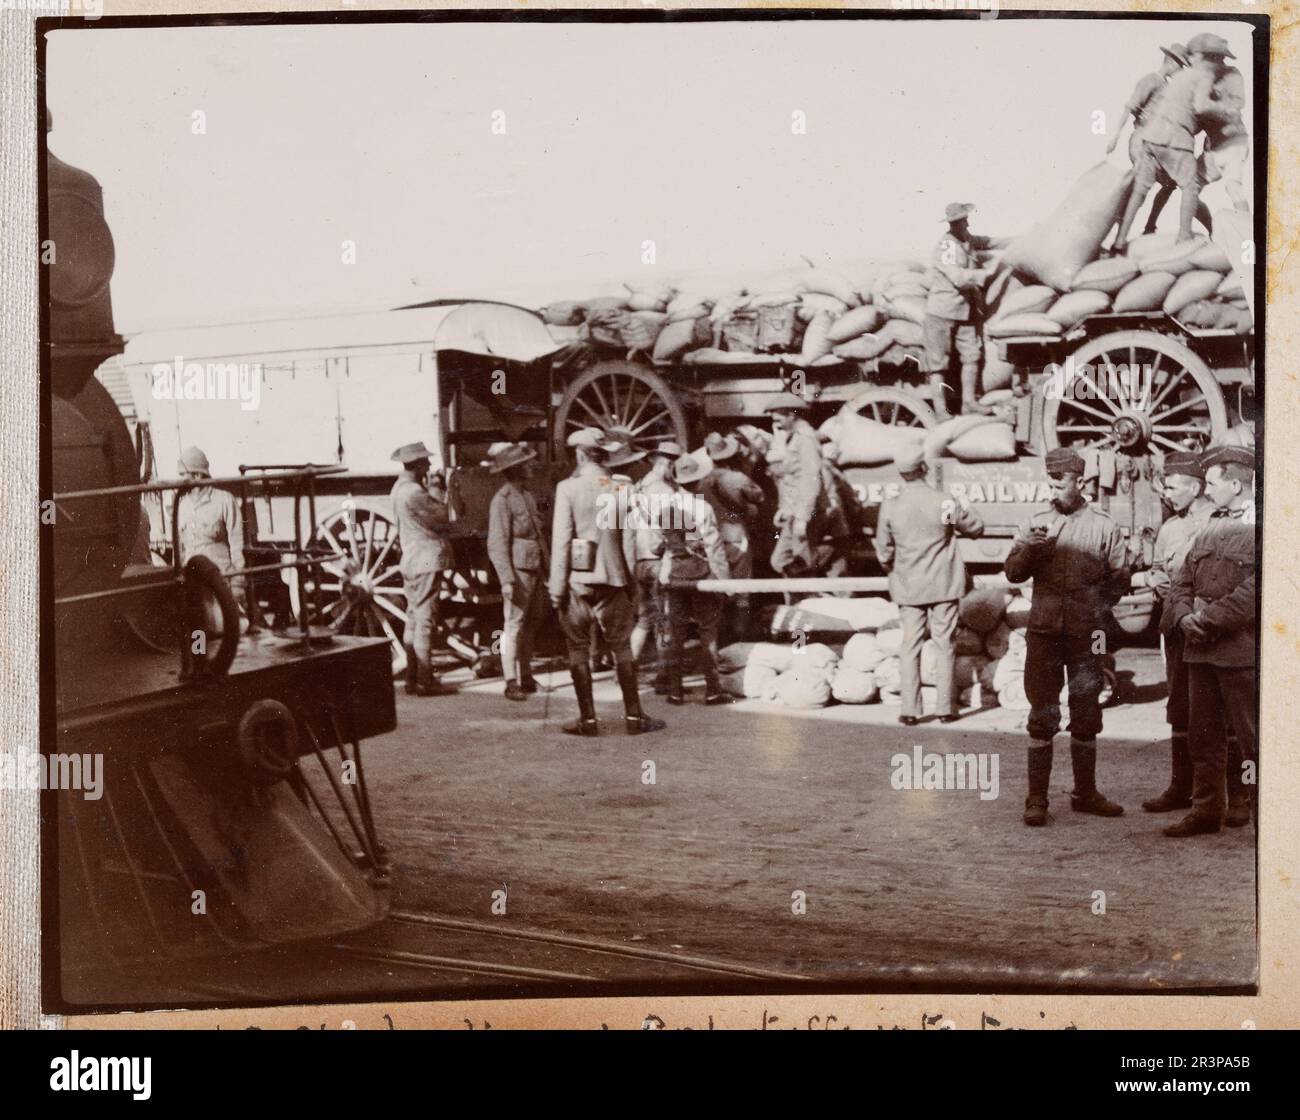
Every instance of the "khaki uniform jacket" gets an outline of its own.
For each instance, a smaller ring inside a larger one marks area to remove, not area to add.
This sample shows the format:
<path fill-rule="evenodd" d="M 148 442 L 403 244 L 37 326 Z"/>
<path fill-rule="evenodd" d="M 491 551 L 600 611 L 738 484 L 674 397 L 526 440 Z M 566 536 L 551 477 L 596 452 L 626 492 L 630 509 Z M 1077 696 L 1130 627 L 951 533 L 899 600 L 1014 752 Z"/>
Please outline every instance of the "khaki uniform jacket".
<path fill-rule="evenodd" d="M 1056 635 L 1083 636 L 1105 629 L 1109 610 L 1128 591 L 1130 578 L 1126 544 L 1119 526 L 1107 515 L 1085 504 L 1068 514 L 1055 506 L 1034 515 L 1018 536 L 1005 562 L 1005 573 L 1013 584 L 1033 579 L 1033 599 L 1028 625 L 1029 630 Z M 1037 524 L 1049 530 L 1049 544 L 1030 545 L 1028 532 Z"/>
<path fill-rule="evenodd" d="M 1215 515 L 1195 537 L 1178 577 L 1171 590 L 1169 602 L 1162 618 L 1162 629 L 1169 633 L 1186 615 L 1196 612 L 1211 631 L 1210 642 L 1184 644 L 1184 662 L 1241 668 L 1255 665 L 1256 604 L 1255 523 L 1244 516 Z"/>
<path fill-rule="evenodd" d="M 548 591 L 553 600 L 566 596 L 570 584 L 630 587 L 634 584 L 635 536 L 625 500 L 621 502 L 615 487 L 604 468 L 594 463 L 583 463 L 573 476 L 560 482 L 556 489 L 551 548 L 551 564 Z M 572 571 L 569 543 L 579 539 L 594 542 L 595 554 L 592 570 L 587 572 Z"/>
<path fill-rule="evenodd" d="M 398 528 L 401 551 L 400 571 L 403 577 L 413 577 L 454 567 L 454 554 L 447 536 L 452 527 L 447 506 L 433 498 L 419 481 L 408 472 L 402 472 L 390 493 Z"/>
<path fill-rule="evenodd" d="M 489 556 L 502 586 L 519 582 L 520 573 L 527 579 L 547 570 L 548 564 L 544 526 L 534 498 L 528 491 L 508 481 L 495 494 L 490 504 L 487 546 Z"/>
<path fill-rule="evenodd" d="M 973 300 L 978 296 L 985 276 L 979 266 L 977 253 L 1005 245 L 1007 241 L 983 236 L 971 235 L 964 242 L 948 231 L 940 239 L 932 255 L 929 271 L 930 286 L 925 309 L 927 315 L 958 322 L 969 322 L 973 317 L 972 310 Z"/>
<path fill-rule="evenodd" d="M 702 495 L 681 491 L 675 497 L 676 511 L 665 520 L 666 549 L 661 568 L 661 577 L 665 582 L 675 578 L 697 579 L 709 576 L 716 579 L 728 579 L 731 571 L 713 507 Z"/>
<path fill-rule="evenodd" d="M 901 605 L 926 605 L 960 599 L 966 590 L 967 576 L 957 542 L 957 537 L 979 538 L 985 529 L 982 520 L 954 499 L 921 481 L 905 482 L 900 493 L 882 504 L 876 529 L 875 546 L 877 557 L 889 575 L 890 596 L 894 603 Z"/>
<path fill-rule="evenodd" d="M 186 561 L 194 555 L 207 556 L 224 572 L 244 568 L 242 519 L 238 500 L 228 491 L 202 486 L 181 494 L 178 521 L 181 560 Z"/>
<path fill-rule="evenodd" d="M 1206 524 L 1214 507 L 1202 498 L 1197 498 L 1186 512 L 1168 517 L 1160 526 L 1154 544 L 1152 566 L 1145 572 L 1140 574 L 1139 580 L 1143 586 L 1153 589 L 1160 600 L 1167 600 L 1172 583 L 1177 578 L 1195 537 Z"/>

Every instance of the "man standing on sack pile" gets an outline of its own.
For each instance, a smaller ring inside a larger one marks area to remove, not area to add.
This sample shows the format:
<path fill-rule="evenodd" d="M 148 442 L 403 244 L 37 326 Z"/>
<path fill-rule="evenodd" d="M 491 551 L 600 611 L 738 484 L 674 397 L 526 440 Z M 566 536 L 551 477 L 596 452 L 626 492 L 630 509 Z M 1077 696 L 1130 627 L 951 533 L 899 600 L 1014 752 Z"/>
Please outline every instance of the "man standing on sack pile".
<path fill-rule="evenodd" d="M 606 440 L 600 430 L 588 427 L 570 435 L 567 442 L 575 451 L 577 466 L 573 476 L 560 482 L 556 490 L 548 592 L 564 633 L 580 718 L 561 729 L 567 734 L 596 737 L 600 730 L 595 712 L 590 654 L 593 635 L 598 631 L 614 654 L 616 675 L 623 697 L 627 734 L 640 734 L 662 729 L 666 724 L 646 715 L 641 708 L 636 667 L 629 640 L 636 617 L 632 518 L 621 508 L 607 469 L 608 457 L 622 446 Z"/>
<path fill-rule="evenodd" d="M 1124 809 L 1098 792 L 1095 782 L 1097 736 L 1103 726 L 1099 698 L 1103 683 L 1102 663 L 1108 611 L 1128 590 L 1130 581 L 1126 543 L 1118 525 L 1107 515 L 1088 506 L 1079 488 L 1086 464 L 1072 449 L 1058 448 L 1047 453 L 1045 464 L 1053 496 L 1051 509 L 1034 515 L 1018 536 L 1005 562 L 1005 575 L 1014 584 L 1033 579 L 1033 596 L 1026 637 L 1027 649 L 1024 685 L 1029 703 L 1028 795 L 1023 820 L 1029 826 L 1046 824 L 1054 737 L 1060 727 L 1060 695 L 1063 682 L 1068 686 L 1072 764 L 1074 780 L 1071 805 L 1075 811 L 1110 817 L 1122 815 Z"/>
<path fill-rule="evenodd" d="M 676 491 L 673 481 L 673 464 L 685 452 L 675 441 L 663 441 L 652 450 L 650 470 L 633 489 L 631 514 L 633 518 L 634 543 L 634 572 L 637 588 L 637 620 L 630 639 L 633 656 L 639 662 L 647 640 L 653 642 L 656 653 L 656 669 L 653 686 L 656 694 L 662 695 L 668 692 L 668 635 L 664 618 L 663 592 L 659 579 L 660 564 L 664 550 L 664 539 L 660 524 L 660 511 L 667 507 Z"/>
<path fill-rule="evenodd" d="M 799 395 L 787 392 L 778 394 L 765 410 L 772 416 L 773 436 L 767 455 L 768 471 L 778 486 L 778 508 L 773 522 L 780 532 L 769 563 L 779 576 L 790 578 L 818 574 L 841 575 L 846 565 L 843 552 L 850 531 L 842 507 L 827 490 L 820 437 L 805 418 L 809 405 Z M 821 543 L 829 535 L 831 544 Z"/>
<path fill-rule="evenodd" d="M 1196 106 L 1210 95 L 1213 79 L 1198 56 L 1202 36 L 1196 36 L 1187 46 L 1193 65 L 1172 75 L 1148 105 L 1138 135 L 1143 155 L 1137 165 L 1135 181 L 1125 207 L 1111 252 L 1114 257 L 1127 252 L 1128 235 L 1138 212 L 1150 191 L 1162 174 L 1176 185 L 1180 192 L 1178 243 L 1192 239 L 1192 223 L 1200 208 L 1200 169 L 1195 151 L 1195 139 L 1204 127 Z"/>
<path fill-rule="evenodd" d="M 448 537 L 452 527 L 446 493 L 441 474 L 429 475 L 431 454 L 422 441 L 402 446 L 390 456 L 404 468 L 390 492 L 401 551 L 400 570 L 406 602 L 407 617 L 403 638 L 407 661 L 405 692 L 420 696 L 450 695 L 457 690 L 440 683 L 432 665 L 432 639 L 438 623 L 438 599 L 442 572 L 454 568 L 454 557 Z"/>
<path fill-rule="evenodd" d="M 1129 143 L 1129 156 L 1135 172 L 1142 160 L 1144 151 L 1142 133 L 1148 112 L 1171 77 L 1192 64 L 1187 47 L 1178 42 L 1160 49 L 1164 57 L 1160 68 L 1143 76 L 1138 82 L 1119 116 L 1106 149 L 1107 156 L 1113 152 L 1123 131 L 1124 124 L 1131 118 L 1133 127 Z M 1144 235 L 1155 234 L 1160 215 L 1177 187 L 1164 168 L 1157 167 L 1155 171 L 1156 194 L 1145 224 Z M 1198 202 L 1197 217 L 1208 233 L 1212 230 L 1212 218 L 1206 204 Z"/>
<path fill-rule="evenodd" d="M 900 661 L 901 725 L 915 726 L 921 714 L 921 655 L 927 636 L 934 641 L 940 652 L 936 683 L 939 720 L 947 724 L 959 719 L 955 691 L 955 633 L 958 621 L 958 604 L 967 587 L 967 575 L 956 537 L 979 538 L 985 531 L 979 516 L 927 483 L 923 451 L 919 446 L 898 452 L 894 462 L 905 484 L 899 494 L 882 503 L 875 538 L 876 555 L 889 577 L 890 599 L 899 606 L 902 631 Z"/>
<path fill-rule="evenodd" d="M 503 476 L 505 481 L 490 502 L 487 548 L 501 587 L 503 606 L 503 630 L 501 642 L 501 660 L 507 700 L 522 701 L 539 688 L 530 668 L 535 631 L 546 614 L 545 573 L 549 567 L 545 529 L 533 495 L 526 488 L 529 463 L 537 458 L 536 453 L 518 444 L 508 444 L 493 455 L 489 473 Z"/>
<path fill-rule="evenodd" d="M 1010 240 L 974 235 L 969 231 L 969 215 L 976 209 L 971 203 L 951 203 L 944 210 L 949 230 L 941 237 L 932 255 L 924 323 L 926 361 L 935 412 L 941 420 L 950 417 L 946 395 L 950 384 L 954 350 L 960 362 L 961 413 L 990 414 L 992 410 L 978 403 L 979 376 L 984 347 L 979 319 L 981 290 L 996 269 L 979 265 L 979 254 L 1008 244 Z"/>
<path fill-rule="evenodd" d="M 1167 603 L 1172 583 L 1177 580 L 1195 536 L 1208 521 L 1212 505 L 1203 495 L 1204 471 L 1197 453 L 1168 453 L 1163 464 L 1163 500 L 1172 513 L 1161 525 L 1154 542 L 1154 556 L 1151 568 L 1135 577 L 1134 584 L 1152 589 L 1158 604 Z M 1191 807 L 1192 767 L 1188 744 L 1188 691 L 1187 668 L 1183 659 L 1184 643 L 1181 631 L 1175 628 L 1164 635 L 1164 653 L 1169 693 L 1166 712 L 1171 731 L 1171 775 L 1168 788 L 1161 794 L 1142 803 L 1144 811 L 1158 813 Z"/>
<path fill-rule="evenodd" d="M 700 493 L 712 508 L 732 578 L 748 579 L 753 576 L 754 564 L 750 541 L 751 528 L 756 522 L 764 497 L 762 489 L 738 468 L 740 444 L 734 435 L 723 436 L 712 431 L 706 438 L 703 450 L 712 466 L 700 485 Z M 732 639 L 744 637 L 749 613 L 749 600 L 747 594 L 728 597 L 726 608 L 730 623 L 728 628 Z"/>
<path fill-rule="evenodd" d="M 1235 58 L 1224 39 L 1213 34 L 1198 34 L 1187 45 L 1195 66 L 1208 76 L 1198 88 L 1194 103 L 1195 111 L 1204 128 L 1205 140 L 1199 164 L 1199 177 L 1203 186 L 1222 179 L 1233 207 L 1239 211 L 1249 211 L 1250 207 L 1243 185 L 1244 172 L 1249 152 L 1249 139 L 1241 111 L 1245 104 L 1244 82 L 1239 70 L 1226 64 L 1225 59 Z"/>
<path fill-rule="evenodd" d="M 1255 667 L 1256 591 L 1254 493 L 1254 452 L 1248 449 L 1231 447 L 1209 452 L 1204 459 L 1206 491 L 1216 510 L 1194 540 L 1173 586 L 1160 624 L 1166 634 L 1178 629 L 1184 639 L 1183 658 L 1187 668 L 1189 704 L 1188 742 L 1193 770 L 1192 811 L 1182 821 L 1163 830 L 1166 836 L 1179 838 L 1218 831 L 1224 823 L 1240 826 L 1249 823 L 1251 800 L 1249 786 L 1240 781 L 1240 770 L 1226 785 L 1237 788 L 1237 803 L 1226 807 L 1229 816 L 1225 822 L 1225 729 L 1233 730 L 1242 760 L 1257 762 L 1257 683 Z"/>
<path fill-rule="evenodd" d="M 686 453 L 675 462 L 673 474 L 679 490 L 662 523 L 665 546 L 660 572 L 669 642 L 667 669 L 669 704 L 680 705 L 686 701 L 683 685 L 684 649 L 688 624 L 693 621 L 698 631 L 705 683 L 705 705 L 729 704 L 732 698 L 722 691 L 718 668 L 718 632 L 723 596 L 686 587 L 673 586 L 675 581 L 728 578 L 731 574 L 712 507 L 700 493 L 701 483 L 712 473 L 711 463 Z"/>

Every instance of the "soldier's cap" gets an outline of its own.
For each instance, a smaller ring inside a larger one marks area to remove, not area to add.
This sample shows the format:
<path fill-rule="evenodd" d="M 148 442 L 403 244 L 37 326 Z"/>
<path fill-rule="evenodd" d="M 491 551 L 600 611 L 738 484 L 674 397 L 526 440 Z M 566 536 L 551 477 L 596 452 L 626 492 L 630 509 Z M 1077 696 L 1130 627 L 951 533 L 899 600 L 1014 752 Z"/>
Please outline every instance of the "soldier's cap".
<path fill-rule="evenodd" d="M 1203 33 L 1195 36 L 1189 41 L 1186 48 L 1189 53 L 1208 55 L 1219 57 L 1232 58 L 1237 57 L 1230 51 L 1228 42 L 1218 35 Z"/>
<path fill-rule="evenodd" d="M 677 442 L 669 440 L 670 441 L 664 441 L 655 446 L 651 454 L 656 457 L 666 457 L 674 461 L 685 453 L 684 450 Z"/>
<path fill-rule="evenodd" d="M 1205 453 L 1201 459 L 1201 465 L 1204 471 L 1208 472 L 1211 467 L 1233 467 L 1253 474 L 1255 470 L 1255 455 L 1253 450 L 1234 446 L 1211 449 Z"/>
<path fill-rule="evenodd" d="M 1168 46 L 1162 46 L 1160 49 L 1165 55 L 1175 60 L 1181 65 L 1185 67 L 1191 64 L 1188 55 L 1188 48 L 1184 44 L 1178 43 L 1173 43 Z"/>
<path fill-rule="evenodd" d="M 211 477 L 209 460 L 204 452 L 196 446 L 191 446 L 181 453 L 178 463 L 179 469 L 194 474 L 200 474 L 206 477 Z"/>
<path fill-rule="evenodd" d="M 611 468 L 625 466 L 638 462 L 646 458 L 649 452 L 643 449 L 639 450 L 627 444 L 619 444 L 617 450 L 612 453 L 606 465 Z"/>
<path fill-rule="evenodd" d="M 710 432 L 706 437 L 704 444 L 704 449 L 710 459 L 714 462 L 719 462 L 731 458 L 736 455 L 739 449 L 739 442 L 734 435 L 723 436 L 715 432 Z"/>
<path fill-rule="evenodd" d="M 391 459 L 405 465 L 423 459 L 432 459 L 432 454 L 422 441 L 418 441 L 400 447 L 392 454 Z"/>
<path fill-rule="evenodd" d="M 970 203 L 951 203 L 946 206 L 943 220 L 950 223 L 958 221 L 969 216 L 976 208 L 974 204 Z"/>
<path fill-rule="evenodd" d="M 683 485 L 698 481 L 710 474 L 713 468 L 710 460 L 698 458 L 690 453 L 680 457 L 675 461 L 673 471 L 674 478 L 677 483 Z"/>
<path fill-rule="evenodd" d="M 566 441 L 568 447 L 579 448 L 596 449 L 611 453 L 621 449 L 623 445 L 606 439 L 605 435 L 600 429 L 589 427 L 579 430 L 569 435 Z"/>
<path fill-rule="evenodd" d="M 769 413 L 777 411 L 806 411 L 809 407 L 808 402 L 798 395 L 787 392 L 782 392 L 774 396 L 765 407 L 765 412 Z"/>
<path fill-rule="evenodd" d="M 911 443 L 899 448 L 894 457 L 894 466 L 900 473 L 910 473 L 920 469 L 924 462 L 924 449 L 922 443 Z"/>
<path fill-rule="evenodd" d="M 1045 465 L 1046 471 L 1049 475 L 1071 473 L 1082 476 L 1085 470 L 1085 464 L 1083 458 L 1076 452 L 1068 448 L 1056 448 L 1049 451 L 1045 458 Z"/>
<path fill-rule="evenodd" d="M 529 449 L 520 444 L 507 444 L 499 450 L 492 457 L 488 473 L 499 474 L 513 467 L 537 458 L 537 452 Z"/>
<path fill-rule="evenodd" d="M 1191 452 L 1169 453 L 1164 459 L 1163 474 L 1167 477 L 1173 475 L 1180 475 L 1194 477 L 1203 480 L 1205 476 L 1205 470 L 1200 455 Z"/>

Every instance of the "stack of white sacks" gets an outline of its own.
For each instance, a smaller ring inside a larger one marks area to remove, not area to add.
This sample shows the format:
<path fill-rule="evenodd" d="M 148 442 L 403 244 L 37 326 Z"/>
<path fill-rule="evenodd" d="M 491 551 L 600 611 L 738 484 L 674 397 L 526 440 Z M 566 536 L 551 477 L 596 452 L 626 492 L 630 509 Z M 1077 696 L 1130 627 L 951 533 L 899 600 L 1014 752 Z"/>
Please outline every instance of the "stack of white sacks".
<path fill-rule="evenodd" d="M 830 599 L 808 599 L 797 604 L 790 617 L 795 620 L 793 642 L 738 643 L 721 650 L 722 661 L 730 670 L 724 681 L 733 694 L 794 708 L 819 708 L 831 704 L 899 703 L 901 630 L 898 608 L 886 598 Z M 961 601 L 956 639 L 956 684 L 962 709 L 998 706 L 1027 711 L 1023 682 L 1026 648 L 1024 631 L 1030 610 L 1029 590 L 975 589 Z M 937 710 L 936 677 L 938 650 L 933 641 L 926 641 L 921 656 L 922 699 L 927 710 Z M 797 624 L 803 623 L 814 636 L 828 635 L 828 641 L 803 641 Z M 850 633 L 844 642 L 837 630 Z"/>
<path fill-rule="evenodd" d="M 925 266 L 918 261 L 859 261 L 836 267 L 799 267 L 743 278 L 682 280 L 644 289 L 627 285 L 627 295 L 551 303 L 540 310 L 547 324 L 579 328 L 579 337 L 648 354 L 656 361 L 738 362 L 756 353 L 796 354 L 799 364 L 810 367 L 876 358 L 899 362 L 907 355 L 920 356 L 923 346 L 922 326 L 928 285 Z"/>

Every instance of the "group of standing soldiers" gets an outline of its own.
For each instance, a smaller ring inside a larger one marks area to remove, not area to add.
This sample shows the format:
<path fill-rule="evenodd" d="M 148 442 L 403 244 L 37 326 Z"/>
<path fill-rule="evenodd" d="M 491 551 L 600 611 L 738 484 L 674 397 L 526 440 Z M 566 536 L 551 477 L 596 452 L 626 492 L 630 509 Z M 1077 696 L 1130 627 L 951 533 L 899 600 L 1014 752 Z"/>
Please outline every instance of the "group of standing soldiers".
<path fill-rule="evenodd" d="M 1172 512 L 1157 535 L 1155 563 L 1140 579 L 1159 595 L 1169 691 L 1167 713 L 1172 733 L 1172 774 L 1169 789 L 1142 805 L 1149 812 L 1191 809 L 1185 818 L 1164 830 L 1167 837 L 1184 837 L 1250 823 L 1256 765 L 1254 452 L 1229 446 L 1203 455 L 1171 454 L 1164 461 L 1164 497 Z M 1026 825 L 1046 824 L 1054 736 L 1060 728 L 1062 683 L 1067 687 L 1074 786 L 1070 805 L 1075 811 L 1108 817 L 1121 816 L 1123 808 L 1100 793 L 1096 787 L 1097 736 L 1103 726 L 1099 700 L 1110 608 L 1132 585 L 1127 546 L 1117 524 L 1087 503 L 1080 488 L 1085 461 L 1071 449 L 1056 449 L 1045 460 L 1054 497 L 1050 509 L 1035 515 L 1018 537 L 1006 561 L 1006 574 L 1014 584 L 1033 579 L 1033 601 L 1028 625 L 1025 688 L 1030 705 Z"/>

